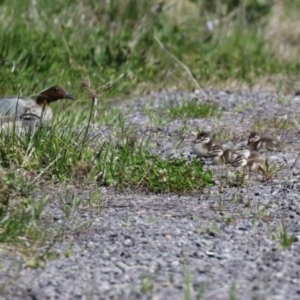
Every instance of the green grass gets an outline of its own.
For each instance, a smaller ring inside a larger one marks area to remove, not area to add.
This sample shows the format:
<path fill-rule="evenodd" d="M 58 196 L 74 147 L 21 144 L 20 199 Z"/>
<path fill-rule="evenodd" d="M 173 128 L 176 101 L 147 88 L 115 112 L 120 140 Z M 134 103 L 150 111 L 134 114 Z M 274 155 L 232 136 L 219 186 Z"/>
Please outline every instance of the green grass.
<path fill-rule="evenodd" d="M 292 234 L 289 233 L 285 224 L 284 225 L 284 221 L 282 218 L 280 229 L 279 237 L 280 241 L 280 244 L 283 250 L 284 249 L 291 247 L 293 243 L 297 241 L 297 237 Z"/>
<path fill-rule="evenodd" d="M 207 30 L 205 23 L 207 19 L 205 12 L 197 18 L 194 14 L 204 1 L 192 1 L 195 8 L 189 20 L 182 14 L 176 12 L 176 7 L 166 5 L 160 13 L 152 13 L 151 8 L 157 2 L 144 0 L 135 6 L 136 1 L 132 0 L 103 2 L 94 0 L 83 2 L 78 0 L 72 1 L 55 0 L 50 6 L 46 0 L 35 1 L 25 0 L 17 6 L 11 1 L 4 0 L 0 2 L 1 12 L 0 61 L 1 65 L 0 86 L 0 94 L 15 94 L 20 91 L 29 95 L 37 92 L 47 86 L 57 82 L 67 86 L 80 99 L 82 95 L 77 84 L 83 76 L 89 75 L 97 85 L 96 89 L 100 92 L 107 91 L 106 97 L 136 93 L 142 93 L 150 90 L 170 87 L 176 85 L 181 88 L 195 88 L 193 81 L 176 61 L 161 49 L 154 37 L 154 33 L 168 50 L 190 69 L 191 73 L 201 86 L 233 81 L 255 83 L 258 78 L 279 73 L 292 75 L 299 73 L 299 63 L 280 61 L 272 53 L 262 35 L 263 24 L 260 20 L 267 15 L 271 7 L 271 0 L 265 9 L 251 5 L 248 14 L 256 16 L 241 23 L 241 15 L 236 16 L 211 32 Z M 202 9 L 208 9 L 207 14 L 211 19 L 222 18 L 219 14 L 219 6 L 206 6 Z M 226 5 L 228 13 L 242 5 L 242 1 L 235 1 L 234 9 L 227 0 Z"/>
<path fill-rule="evenodd" d="M 233 283 L 230 288 L 229 297 L 230 300 L 237 300 L 236 292 L 236 288 L 234 283 Z"/>
<path fill-rule="evenodd" d="M 296 237 L 293 235 L 288 234 L 288 233 L 285 228 L 280 235 L 280 243 L 283 249 L 288 248 L 296 241 L 297 241 Z"/>
<path fill-rule="evenodd" d="M 255 131 L 264 131 L 269 129 L 270 128 L 275 128 L 279 130 L 286 130 L 290 129 L 295 128 L 295 123 L 290 119 L 286 119 L 275 117 L 267 119 L 265 119 L 259 118 L 254 121 L 253 128 L 251 128 Z"/>
<path fill-rule="evenodd" d="M 1 173 L 0 183 L 2 187 L 6 186 L 5 195 L 5 199 L 0 196 L 0 249 L 7 251 L 12 254 L 21 254 L 27 257 L 36 257 L 42 253 L 39 250 L 41 246 L 45 243 L 50 234 L 50 232 L 39 226 L 39 220 L 46 204 L 46 198 L 43 198 L 39 201 L 34 200 L 33 193 L 36 187 L 31 183 L 28 177 L 23 176 L 12 173 Z M 4 195 L 3 190 L 2 189 L 1 196 Z"/>
<path fill-rule="evenodd" d="M 204 118 L 213 117 L 220 118 L 222 113 L 219 108 L 219 104 L 203 103 L 198 103 L 195 101 L 189 101 L 177 106 L 166 106 L 165 109 L 167 113 L 167 116 L 172 119 L 189 119 Z"/>
<path fill-rule="evenodd" d="M 155 282 L 151 276 L 144 276 L 140 278 L 141 282 L 141 292 L 144 294 L 149 294 L 153 291 L 155 286 Z"/>
<path fill-rule="evenodd" d="M 191 297 L 192 291 L 192 280 L 189 268 L 187 264 L 187 262 L 185 262 L 184 271 L 184 299 L 187 300 L 188 300 L 192 299 L 192 295 Z"/>
<path fill-rule="evenodd" d="M 82 178 L 87 184 L 93 182 L 101 176 L 101 182 L 122 189 L 144 188 L 156 192 L 176 192 L 181 193 L 201 189 L 207 185 L 213 184 L 211 171 L 203 171 L 201 163 L 196 160 L 190 162 L 183 158 L 176 158 L 165 160 L 149 153 L 147 149 L 141 145 L 133 145 L 126 140 L 124 145 L 116 146 L 114 141 L 101 144 L 97 146 L 91 147 L 90 142 L 83 137 L 84 132 L 78 135 L 68 129 L 59 131 L 54 128 L 42 128 L 33 134 L 27 134 L 23 137 L 15 136 L 9 139 L 3 134 L 0 138 L 1 149 L 0 158 L 2 162 L 8 169 L 17 165 L 29 172 L 37 172 L 37 178 L 41 176 L 47 180 L 58 180 L 62 182 L 70 182 Z"/>
<path fill-rule="evenodd" d="M 156 193 L 166 192 L 185 193 L 190 191 L 203 190 L 203 188 L 214 184 L 211 171 L 202 169 L 202 165 L 196 160 L 189 162 L 184 158 L 173 158 L 169 160 L 165 160 L 157 156 L 152 155 L 147 151 L 140 149 L 134 151 L 130 148 L 126 146 L 117 150 L 108 147 L 98 159 L 98 166 L 100 170 L 105 170 L 106 178 L 106 183 L 113 184 L 120 189 L 137 189 L 149 190 Z"/>

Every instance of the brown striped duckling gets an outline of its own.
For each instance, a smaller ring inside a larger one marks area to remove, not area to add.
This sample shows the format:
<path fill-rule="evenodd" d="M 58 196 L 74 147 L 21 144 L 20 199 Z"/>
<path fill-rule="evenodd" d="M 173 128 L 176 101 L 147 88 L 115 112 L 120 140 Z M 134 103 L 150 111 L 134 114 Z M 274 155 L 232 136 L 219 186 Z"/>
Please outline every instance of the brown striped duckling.
<path fill-rule="evenodd" d="M 279 141 L 275 139 L 269 137 L 261 136 L 259 133 L 255 132 L 251 132 L 248 139 L 248 145 L 252 151 L 253 150 L 258 151 L 258 150 L 265 149 L 272 151 L 277 151 L 282 150 L 283 146 L 283 144 Z"/>
<path fill-rule="evenodd" d="M 211 137 L 210 133 L 206 132 L 203 131 L 198 134 L 196 138 L 193 142 L 192 153 L 200 157 L 210 157 L 210 155 L 208 153 L 211 149 L 214 144 L 215 144 L 212 138 Z"/>
<path fill-rule="evenodd" d="M 234 161 L 232 165 L 236 168 L 241 169 L 245 171 L 255 171 L 264 170 L 266 160 L 261 158 L 256 158 L 248 159 L 241 155 L 234 160 Z"/>
<path fill-rule="evenodd" d="M 215 164 L 219 164 L 220 165 L 230 163 L 228 164 L 232 163 L 237 156 L 237 154 L 235 154 L 235 150 L 229 148 L 227 149 L 222 149 L 224 148 L 220 145 L 216 144 L 212 146 L 210 152 L 209 150 L 209 155 L 212 157 Z"/>
<path fill-rule="evenodd" d="M 249 146 L 243 145 L 244 146 L 240 146 L 235 152 L 237 156 L 241 155 L 245 157 L 246 159 L 250 159 L 257 158 L 265 159 L 265 157 L 263 155 L 256 151 L 252 151 Z"/>

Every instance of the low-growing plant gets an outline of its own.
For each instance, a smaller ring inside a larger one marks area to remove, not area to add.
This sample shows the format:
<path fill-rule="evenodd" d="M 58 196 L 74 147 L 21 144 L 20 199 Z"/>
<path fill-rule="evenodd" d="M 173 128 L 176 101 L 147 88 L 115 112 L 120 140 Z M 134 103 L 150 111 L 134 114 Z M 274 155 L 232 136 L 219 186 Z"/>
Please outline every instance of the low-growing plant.
<path fill-rule="evenodd" d="M 200 300 L 204 298 L 206 289 L 205 286 L 206 285 L 202 285 L 200 289 L 198 291 L 196 296 L 196 300 Z"/>
<path fill-rule="evenodd" d="M 233 283 L 230 288 L 229 295 L 229 300 L 237 300 L 236 290 L 236 286 L 235 283 Z"/>
<path fill-rule="evenodd" d="M 69 130 L 57 132 L 53 129 L 41 128 L 33 134 L 27 133 L 22 136 L 16 136 L 15 139 L 7 139 L 4 135 L 0 136 L 0 146 L 1 144 L 0 160 L 2 165 L 9 167 L 16 165 L 21 166 L 27 171 L 46 169 L 43 174 L 52 177 L 56 177 L 60 179 L 63 179 L 70 176 L 73 167 L 76 163 L 78 159 L 78 147 L 76 143 L 79 139 Z"/>
<path fill-rule="evenodd" d="M 226 213 L 226 214 L 223 215 L 223 219 L 226 225 L 230 225 L 231 223 L 235 221 L 235 220 L 234 216 L 231 215 Z"/>
<path fill-rule="evenodd" d="M 46 203 L 45 198 L 37 202 L 31 199 L 25 198 L 23 199 L 19 199 L 12 204 L 5 210 L 2 209 L 0 213 L 0 242 L 3 248 L 9 246 L 16 249 L 20 253 L 27 255 L 31 255 L 39 247 L 44 243 L 47 236 L 46 230 L 38 225 L 38 221 Z"/>
<path fill-rule="evenodd" d="M 293 234 L 289 234 L 287 230 L 286 225 L 285 226 L 284 222 L 282 218 L 280 229 L 280 237 L 279 235 L 280 240 L 280 244 L 283 249 L 289 248 L 297 239 Z"/>
<path fill-rule="evenodd" d="M 220 227 L 217 222 L 212 222 L 206 227 L 198 227 L 197 230 L 201 233 L 205 233 L 210 235 L 214 235 L 215 236 L 220 234 Z"/>
<path fill-rule="evenodd" d="M 190 161 L 182 157 L 166 160 L 151 154 L 143 148 L 133 149 L 127 145 L 120 148 L 114 148 L 109 144 L 98 158 L 98 170 L 103 170 L 106 175 L 106 183 L 113 184 L 118 188 L 123 189 L 134 188 L 132 189 L 140 188 L 147 189 L 154 192 L 166 192 L 183 193 L 195 190 L 202 190 L 206 187 L 214 184 L 212 177 L 212 172 L 209 170 L 204 171 L 198 160 L 194 159 Z"/>
<path fill-rule="evenodd" d="M 82 200 L 82 199 L 77 196 L 77 194 L 73 193 L 71 196 L 67 190 L 65 194 L 58 194 L 59 197 L 61 201 L 61 208 L 64 213 L 66 218 L 68 219 L 74 211 L 76 211 L 81 204 Z"/>
<path fill-rule="evenodd" d="M 141 290 L 143 294 L 147 294 L 151 293 L 154 289 L 155 285 L 154 279 L 150 276 L 142 276 L 141 279 Z"/>
<path fill-rule="evenodd" d="M 271 162 L 267 159 L 266 160 L 264 166 L 264 168 L 260 168 L 261 173 L 263 174 L 263 178 L 262 181 L 265 182 L 269 180 L 273 177 L 275 176 L 275 174 L 281 170 L 282 170 L 282 167 L 276 165 L 275 163 Z"/>
<path fill-rule="evenodd" d="M 187 263 L 185 263 L 184 274 L 184 299 L 187 300 L 191 300 L 192 298 L 192 282 L 191 273 L 190 271 Z"/>
<path fill-rule="evenodd" d="M 103 198 L 101 192 L 98 190 L 94 191 L 91 191 L 89 197 L 89 206 L 91 209 L 95 209 L 95 208 L 100 210 L 102 206 Z"/>

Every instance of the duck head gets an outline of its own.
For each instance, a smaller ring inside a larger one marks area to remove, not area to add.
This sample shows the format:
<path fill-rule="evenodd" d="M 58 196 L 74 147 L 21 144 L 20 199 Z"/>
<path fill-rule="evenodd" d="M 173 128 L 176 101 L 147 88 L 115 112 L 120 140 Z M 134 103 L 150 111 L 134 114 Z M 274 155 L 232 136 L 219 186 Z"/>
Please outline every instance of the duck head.
<path fill-rule="evenodd" d="M 55 85 L 56 86 L 52 86 L 43 91 L 38 95 L 37 100 L 36 99 L 37 104 L 42 105 L 44 104 L 47 105 L 52 102 L 62 99 L 70 99 L 75 100 L 75 97 L 67 91 L 62 87 Z"/>

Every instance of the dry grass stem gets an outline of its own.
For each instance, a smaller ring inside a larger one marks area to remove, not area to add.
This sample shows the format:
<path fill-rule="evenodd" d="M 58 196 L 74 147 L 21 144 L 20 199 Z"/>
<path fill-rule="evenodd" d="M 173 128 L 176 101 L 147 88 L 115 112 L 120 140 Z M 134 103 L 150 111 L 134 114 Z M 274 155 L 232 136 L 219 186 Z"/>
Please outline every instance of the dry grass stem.
<path fill-rule="evenodd" d="M 158 35 L 154 34 L 154 38 L 161 48 L 164 51 L 178 64 L 186 71 L 189 77 L 194 84 L 196 89 L 200 91 L 205 100 L 207 97 L 207 95 L 206 94 L 200 86 L 197 81 L 192 74 L 192 73 L 188 67 L 183 63 L 174 55 L 168 50 L 165 47 L 157 36 Z"/>

